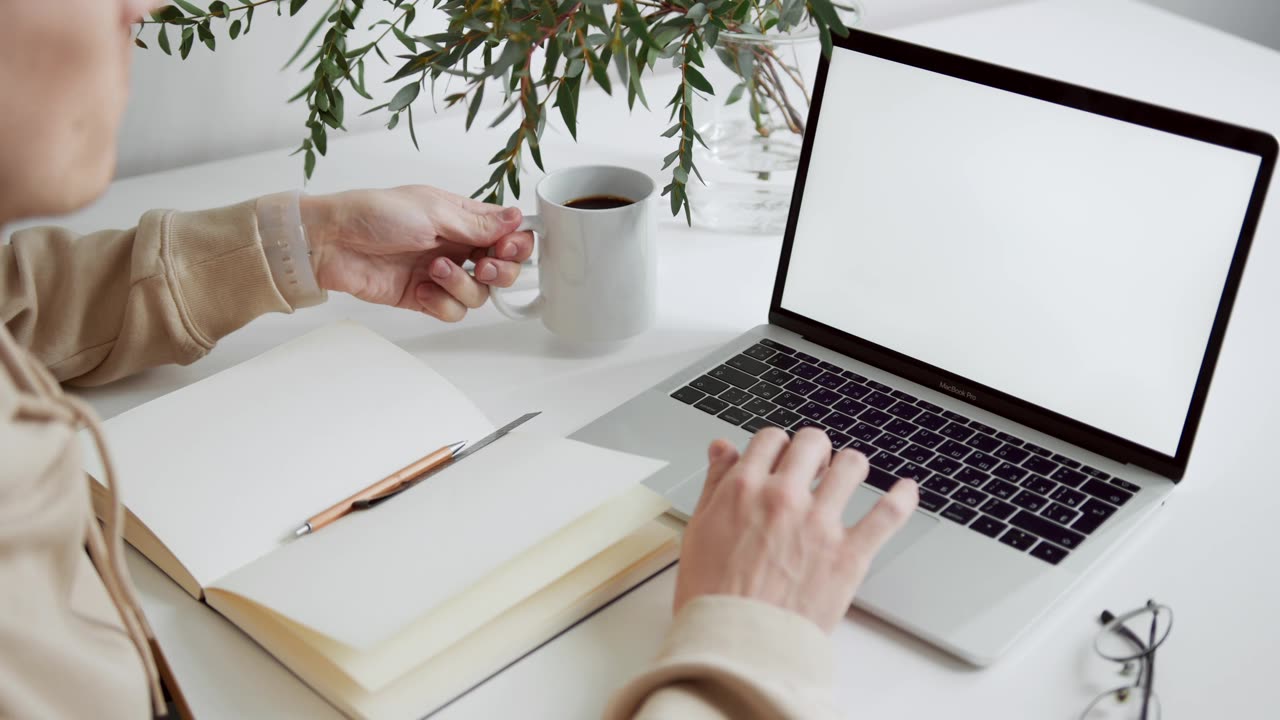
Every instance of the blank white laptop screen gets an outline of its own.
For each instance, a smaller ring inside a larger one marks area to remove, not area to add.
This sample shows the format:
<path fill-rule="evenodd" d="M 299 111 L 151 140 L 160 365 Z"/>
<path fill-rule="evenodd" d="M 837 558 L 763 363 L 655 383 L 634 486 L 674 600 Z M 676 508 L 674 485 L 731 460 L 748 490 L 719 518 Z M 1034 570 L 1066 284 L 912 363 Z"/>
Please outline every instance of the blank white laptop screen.
<path fill-rule="evenodd" d="M 783 308 L 1165 454 L 1175 454 L 1259 166 L 1259 157 L 836 47 L 826 83 L 781 303 Z"/>

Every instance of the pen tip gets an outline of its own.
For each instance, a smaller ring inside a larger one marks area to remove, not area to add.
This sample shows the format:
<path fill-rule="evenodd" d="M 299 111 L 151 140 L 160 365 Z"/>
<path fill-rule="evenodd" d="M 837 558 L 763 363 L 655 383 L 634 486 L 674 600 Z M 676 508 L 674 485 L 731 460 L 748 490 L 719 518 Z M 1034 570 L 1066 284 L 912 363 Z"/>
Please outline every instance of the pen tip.
<path fill-rule="evenodd" d="M 465 441 L 460 441 L 451 444 L 448 446 L 452 454 L 455 455 L 469 444 Z"/>
<path fill-rule="evenodd" d="M 312 529 L 309 523 L 305 523 L 294 531 L 293 536 L 295 538 L 301 537 L 305 535 L 310 533 Z"/>

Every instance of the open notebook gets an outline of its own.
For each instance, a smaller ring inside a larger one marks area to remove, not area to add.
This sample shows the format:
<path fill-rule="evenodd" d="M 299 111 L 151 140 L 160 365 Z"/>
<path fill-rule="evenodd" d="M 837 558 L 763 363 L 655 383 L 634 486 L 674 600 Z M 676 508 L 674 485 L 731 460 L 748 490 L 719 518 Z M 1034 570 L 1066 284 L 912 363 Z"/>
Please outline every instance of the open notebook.
<path fill-rule="evenodd" d="M 372 510 L 353 513 L 307 537 L 285 540 L 307 517 L 436 449 L 457 440 L 477 441 L 495 426 L 446 380 L 406 352 L 360 325 L 341 323 L 321 329 L 104 423 L 128 511 L 125 538 L 178 583 L 234 623 L 342 711 L 358 717 L 418 718 L 434 710 L 665 566 L 675 558 L 675 533 L 659 519 L 668 505 L 640 483 L 663 463 L 519 429 Z M 96 479 L 102 470 L 86 439 L 86 471 Z M 93 482 L 95 510 L 103 512 L 106 491 Z"/>

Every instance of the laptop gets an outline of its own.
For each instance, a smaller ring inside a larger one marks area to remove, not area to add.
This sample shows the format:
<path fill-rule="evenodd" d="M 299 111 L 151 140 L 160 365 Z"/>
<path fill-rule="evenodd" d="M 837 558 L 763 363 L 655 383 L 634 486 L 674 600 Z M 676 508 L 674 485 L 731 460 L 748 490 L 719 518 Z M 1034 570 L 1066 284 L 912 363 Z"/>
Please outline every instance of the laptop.
<path fill-rule="evenodd" d="M 671 464 L 646 482 L 687 518 L 701 493 L 709 441 L 724 436 L 743 446 L 762 427 L 823 428 L 836 448 L 857 448 L 869 457 L 871 473 L 845 510 L 847 525 L 861 517 L 899 476 L 920 481 L 920 509 L 876 559 L 854 604 L 975 665 L 988 665 L 1162 503 L 1183 476 L 1278 149 L 1267 134 L 855 30 L 820 64 L 767 321 L 576 432 L 573 438 L 667 460 Z"/>

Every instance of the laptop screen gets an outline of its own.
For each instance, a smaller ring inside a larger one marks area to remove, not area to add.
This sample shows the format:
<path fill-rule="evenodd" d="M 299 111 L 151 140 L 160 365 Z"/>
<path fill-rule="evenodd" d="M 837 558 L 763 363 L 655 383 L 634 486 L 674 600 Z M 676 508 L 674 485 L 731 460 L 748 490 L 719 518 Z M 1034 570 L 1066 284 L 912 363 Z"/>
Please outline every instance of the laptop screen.
<path fill-rule="evenodd" d="M 830 62 L 780 302 L 781 308 L 1172 457 L 1177 450 L 1261 160 L 1253 155 L 837 47 Z"/>

